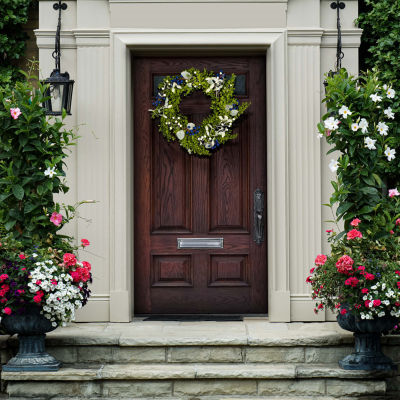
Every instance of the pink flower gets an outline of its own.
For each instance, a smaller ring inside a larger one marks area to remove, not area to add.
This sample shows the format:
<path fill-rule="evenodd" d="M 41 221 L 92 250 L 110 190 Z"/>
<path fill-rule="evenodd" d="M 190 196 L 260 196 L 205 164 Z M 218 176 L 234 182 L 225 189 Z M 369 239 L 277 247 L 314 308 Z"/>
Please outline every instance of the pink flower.
<path fill-rule="evenodd" d="M 310 277 L 309 275 L 306 279 L 307 284 L 308 283 L 312 283 L 311 275 Z"/>
<path fill-rule="evenodd" d="M 0 282 L 2 282 L 10 277 L 6 274 L 1 274 L 0 277 Z"/>
<path fill-rule="evenodd" d="M 42 281 L 41 280 L 37 280 L 35 283 L 37 284 L 35 285 L 39 285 L 37 286 L 41 285 Z"/>
<path fill-rule="evenodd" d="M 347 240 L 349 240 L 357 238 L 362 238 L 362 233 L 356 229 L 354 229 L 350 231 L 347 234 Z"/>
<path fill-rule="evenodd" d="M 388 232 L 392 235 L 395 233 L 393 232 L 395 231 L 391 230 Z"/>
<path fill-rule="evenodd" d="M 57 285 L 57 281 L 54 279 L 52 279 L 51 282 L 52 285 Z"/>
<path fill-rule="evenodd" d="M 65 253 L 63 257 L 63 260 L 66 266 L 72 266 L 76 265 L 77 260 L 76 259 L 75 255 L 71 253 Z"/>
<path fill-rule="evenodd" d="M 314 267 L 310 269 L 310 274 L 314 273 L 315 269 L 315 267 Z"/>
<path fill-rule="evenodd" d="M 54 225 L 59 226 L 61 224 L 62 220 L 62 215 L 57 213 L 58 212 L 53 212 L 50 218 L 50 220 Z"/>
<path fill-rule="evenodd" d="M 40 303 L 42 299 L 42 297 L 38 295 L 35 295 L 33 298 L 34 302 L 36 303 Z"/>
<path fill-rule="evenodd" d="M 8 315 L 11 315 L 12 311 L 11 308 L 7 307 L 6 306 L 3 310 L 4 313 Z"/>
<path fill-rule="evenodd" d="M 362 306 L 360 304 L 356 304 L 353 306 L 357 309 L 358 309 Z"/>
<path fill-rule="evenodd" d="M 328 234 L 333 232 L 333 230 L 331 229 L 327 230 L 326 229 L 326 233 L 328 233 Z"/>
<path fill-rule="evenodd" d="M 318 309 L 323 309 L 324 307 L 324 306 L 321 302 L 318 306 Z"/>
<path fill-rule="evenodd" d="M 381 300 L 379 299 L 375 300 L 373 300 L 373 306 L 376 307 L 380 306 L 381 304 Z"/>
<path fill-rule="evenodd" d="M 336 266 L 339 273 L 347 274 L 351 274 L 353 271 L 352 267 L 354 263 L 354 260 L 350 257 L 346 255 L 344 255 L 337 261 Z"/>
<path fill-rule="evenodd" d="M 22 260 L 26 258 L 26 257 L 22 252 L 20 255 L 19 253 L 19 258 Z"/>
<path fill-rule="evenodd" d="M 359 280 L 355 277 L 351 277 L 349 278 L 345 281 L 345 285 L 353 287 L 356 287 L 359 282 Z"/>
<path fill-rule="evenodd" d="M 16 108 L 10 108 L 10 112 L 11 116 L 14 120 L 18 119 L 18 117 L 22 114 L 19 108 L 18 107 Z"/>
<path fill-rule="evenodd" d="M 373 280 L 375 279 L 375 275 L 371 274 L 366 272 L 364 275 L 364 277 L 368 280 Z"/>
<path fill-rule="evenodd" d="M 351 226 L 356 227 L 358 226 L 361 221 L 360 219 L 356 218 L 350 223 Z"/>
<path fill-rule="evenodd" d="M 315 264 L 318 265 L 324 265 L 327 259 L 327 256 L 322 254 L 321 254 L 317 255 L 317 256 L 315 260 Z"/>
<path fill-rule="evenodd" d="M 361 266 L 363 265 L 357 267 L 357 269 L 361 271 L 364 271 L 365 270 L 365 266 Z"/>
<path fill-rule="evenodd" d="M 364 288 L 360 291 L 364 294 L 367 294 L 369 292 L 368 288 Z"/>
<path fill-rule="evenodd" d="M 397 189 L 398 188 L 393 188 L 395 189 L 389 189 L 389 194 L 388 194 L 391 198 L 395 196 L 399 196 L 400 194 Z"/>
<path fill-rule="evenodd" d="M 89 246 L 90 244 L 89 240 L 85 239 L 81 239 L 82 246 L 85 247 Z"/>
<path fill-rule="evenodd" d="M 347 310 L 343 308 L 343 309 L 340 310 L 340 314 L 343 315 L 347 314 Z"/>
<path fill-rule="evenodd" d="M 89 271 L 91 271 L 91 264 L 89 262 L 85 261 L 82 262 L 83 267 L 84 267 Z"/>
<path fill-rule="evenodd" d="M 399 226 L 400 224 L 400 218 L 396 219 L 396 223 L 395 221 L 396 226 Z"/>
<path fill-rule="evenodd" d="M 366 301 L 364 303 L 365 307 L 369 308 L 371 306 L 369 305 L 373 303 L 368 300 L 364 300 Z"/>

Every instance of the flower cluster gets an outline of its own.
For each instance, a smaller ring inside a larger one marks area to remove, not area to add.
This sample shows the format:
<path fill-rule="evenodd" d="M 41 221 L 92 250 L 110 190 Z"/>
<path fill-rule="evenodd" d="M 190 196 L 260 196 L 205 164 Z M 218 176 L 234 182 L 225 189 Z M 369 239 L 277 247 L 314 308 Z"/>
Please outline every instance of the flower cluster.
<path fill-rule="evenodd" d="M 393 237 L 379 241 L 371 239 L 368 234 L 362 234 L 360 229 L 355 234 L 339 237 L 334 231 L 328 230 L 328 239 L 331 244 L 331 255 L 318 254 L 315 260 L 315 265 L 311 269 L 306 281 L 312 285 L 312 298 L 317 300 L 314 311 L 318 312 L 325 309 L 339 310 L 342 315 L 350 312 L 362 319 L 372 319 L 387 316 L 395 317 L 400 319 L 400 257 L 399 232 Z M 362 226 L 362 221 L 356 217 L 351 223 L 352 226 Z"/>
<path fill-rule="evenodd" d="M 222 144 L 236 137 L 232 132 L 233 123 L 242 115 L 249 105 L 248 103 L 240 103 L 234 96 L 234 88 L 235 76 L 233 75 L 228 79 L 222 71 L 215 73 L 192 68 L 182 72 L 178 75 L 172 77 L 168 76 L 158 85 L 158 92 L 153 104 L 154 109 L 149 110 L 152 114 L 152 118 L 160 118 L 159 129 L 166 139 L 170 141 L 179 140 L 180 145 L 186 149 L 189 154 L 210 155 L 210 150 L 214 150 Z M 191 122 L 179 110 L 179 105 L 183 97 L 187 96 L 199 90 L 211 97 L 211 107 L 212 113 L 204 119 L 200 125 Z"/>
<path fill-rule="evenodd" d="M 22 244 L 14 240 L 9 236 L 1 236 L 0 251 L 0 309 L 2 314 L 9 315 L 23 313 L 32 306 L 40 307 L 42 314 L 51 321 L 54 327 L 75 319 L 75 310 L 85 305 L 90 295 L 88 285 L 92 280 L 90 263 L 86 261 L 79 262 L 75 253 L 49 248 L 45 249 L 38 247 L 31 249 L 25 249 L 21 252 Z M 85 248 L 91 243 L 86 239 L 81 239 L 81 247 Z"/>

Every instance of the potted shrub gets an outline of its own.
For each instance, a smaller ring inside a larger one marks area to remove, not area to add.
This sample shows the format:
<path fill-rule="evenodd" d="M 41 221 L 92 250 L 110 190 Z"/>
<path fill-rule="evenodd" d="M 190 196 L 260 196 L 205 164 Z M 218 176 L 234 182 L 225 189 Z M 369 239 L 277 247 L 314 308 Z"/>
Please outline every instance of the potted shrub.
<path fill-rule="evenodd" d="M 85 305 L 90 294 L 88 285 L 91 281 L 91 267 L 88 261 L 78 261 L 78 248 L 84 248 L 89 245 L 88 239 L 82 239 L 79 247 L 75 245 L 72 237 L 59 233 L 61 227 L 75 216 L 76 207 L 86 202 L 81 202 L 72 207 L 54 202 L 54 195 L 67 192 L 68 188 L 65 181 L 65 161 L 68 146 L 74 144 L 77 138 L 73 131 L 64 129 L 63 118 L 48 119 L 41 105 L 44 101 L 46 87 L 32 77 L 28 75 L 26 81 L 0 89 L 0 299 L 1 327 L 9 334 L 19 333 L 19 353 L 3 369 L 7 371 L 38 370 L 57 370 L 61 364 L 45 352 L 44 343 L 45 333 L 74 319 L 76 309 Z"/>
<path fill-rule="evenodd" d="M 400 177 L 400 168 L 396 153 L 400 139 L 400 128 L 394 117 L 400 108 L 395 91 L 390 85 L 380 82 L 375 72 L 368 72 L 360 78 L 351 77 L 344 69 L 334 76 L 327 78 L 326 100 L 328 111 L 318 126 L 320 137 L 325 137 L 332 146 L 329 152 L 340 151 L 339 158 L 331 160 L 329 165 L 332 171 L 337 173 L 337 180 L 332 183 L 334 189 L 329 206 L 336 207 L 336 222 L 340 222 L 344 229 L 327 230 L 331 251 L 329 255 L 319 254 L 306 280 L 312 285 L 312 298 L 317 300 L 315 312 L 328 308 L 339 313 L 337 319 L 341 327 L 355 333 L 355 352 L 338 363 L 345 369 L 389 370 L 396 368 L 392 361 L 381 353 L 380 334 L 393 329 L 400 318 L 400 194 L 397 189 Z"/>

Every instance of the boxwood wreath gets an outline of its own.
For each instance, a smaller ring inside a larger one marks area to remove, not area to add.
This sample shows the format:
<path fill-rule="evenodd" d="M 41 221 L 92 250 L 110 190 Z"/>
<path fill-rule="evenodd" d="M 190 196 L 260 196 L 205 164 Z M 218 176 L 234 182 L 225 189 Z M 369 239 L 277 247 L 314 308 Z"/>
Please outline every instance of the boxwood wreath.
<path fill-rule="evenodd" d="M 178 139 L 181 146 L 186 149 L 189 154 L 196 154 L 202 156 L 211 156 L 211 151 L 230 140 L 234 139 L 237 135 L 232 133 L 232 125 L 244 112 L 250 104 L 244 102 L 240 104 L 238 99 L 234 98 L 235 81 L 236 77 L 233 73 L 229 79 L 222 71 L 216 74 L 211 71 L 190 68 L 175 76 L 168 76 L 158 85 L 158 93 L 153 104 L 154 109 L 149 110 L 152 114 L 153 119 L 160 118 L 158 129 L 169 142 Z M 204 119 L 200 125 L 190 122 L 187 117 L 180 112 L 179 107 L 182 98 L 200 90 L 212 99 L 210 108 L 212 113 Z"/>

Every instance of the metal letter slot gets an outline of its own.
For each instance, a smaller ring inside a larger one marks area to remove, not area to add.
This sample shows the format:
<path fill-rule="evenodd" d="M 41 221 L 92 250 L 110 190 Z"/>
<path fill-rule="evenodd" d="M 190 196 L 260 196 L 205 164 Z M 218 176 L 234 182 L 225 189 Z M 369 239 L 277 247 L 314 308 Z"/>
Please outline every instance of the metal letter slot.
<path fill-rule="evenodd" d="M 254 240 L 257 244 L 261 244 L 264 240 L 264 194 L 261 189 L 257 188 L 254 193 Z"/>
<path fill-rule="evenodd" d="M 213 249 L 224 248 L 223 244 L 224 238 L 177 238 L 177 249 Z"/>

